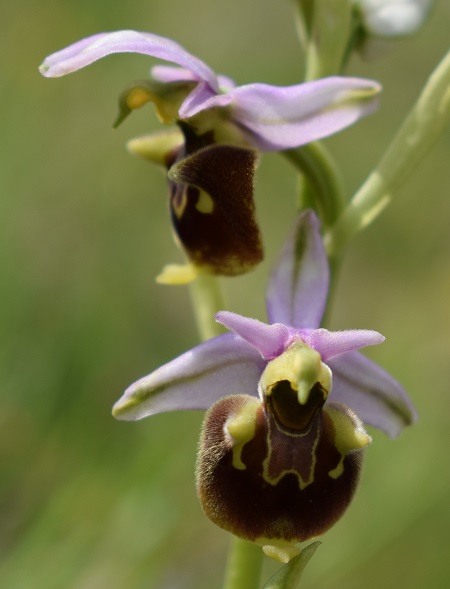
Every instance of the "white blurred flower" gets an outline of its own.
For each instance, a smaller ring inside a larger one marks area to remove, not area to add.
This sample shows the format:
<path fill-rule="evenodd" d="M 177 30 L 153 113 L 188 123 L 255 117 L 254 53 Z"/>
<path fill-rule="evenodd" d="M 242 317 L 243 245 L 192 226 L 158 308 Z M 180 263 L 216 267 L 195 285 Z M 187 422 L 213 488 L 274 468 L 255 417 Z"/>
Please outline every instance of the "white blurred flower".
<path fill-rule="evenodd" d="M 433 0 L 356 0 L 355 4 L 360 13 L 364 28 L 368 34 L 381 37 L 398 37 L 415 33 L 423 23 L 429 11 Z"/>

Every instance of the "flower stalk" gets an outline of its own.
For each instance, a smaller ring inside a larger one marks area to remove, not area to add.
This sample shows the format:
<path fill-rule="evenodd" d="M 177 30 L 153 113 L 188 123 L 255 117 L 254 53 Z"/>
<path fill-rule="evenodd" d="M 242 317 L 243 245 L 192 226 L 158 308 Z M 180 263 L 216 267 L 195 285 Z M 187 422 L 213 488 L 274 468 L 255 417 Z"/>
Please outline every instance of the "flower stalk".
<path fill-rule="evenodd" d="M 340 173 L 331 155 L 322 143 L 317 142 L 295 149 L 287 150 L 281 153 L 297 168 L 301 175 L 302 184 L 298 201 L 298 211 L 312 208 L 316 210 L 325 228 L 331 227 L 339 216 L 345 205 L 344 189 Z"/>
<path fill-rule="evenodd" d="M 372 222 L 391 200 L 395 193 L 413 171 L 446 129 L 450 120 L 450 52 L 448 52 L 430 77 L 412 110 L 377 166 L 354 196 L 326 237 L 327 252 L 333 257 L 338 256 L 355 236 L 360 231 Z"/>
<path fill-rule="evenodd" d="M 305 80 L 314 80 L 341 72 L 344 64 L 349 39 L 351 35 L 352 17 L 351 0 L 316 0 L 312 7 L 308 4 L 308 11 L 312 10 L 311 27 L 306 49 L 306 65 Z"/>
<path fill-rule="evenodd" d="M 207 273 L 200 273 L 195 280 L 190 283 L 190 290 L 192 303 L 198 331 L 201 341 L 205 341 L 224 332 L 224 328 L 214 320 L 215 313 L 224 308 L 223 294 L 217 277 Z"/>
<path fill-rule="evenodd" d="M 260 547 L 251 542 L 239 538 L 232 535 L 224 583 L 224 589 L 258 589 L 263 559 L 263 553 Z M 201 340 L 205 341 L 224 332 L 222 325 L 216 322 L 214 318 L 217 311 L 224 308 L 222 292 L 217 277 L 207 274 L 199 274 L 197 278 L 190 284 L 191 298 L 199 335 Z"/>
<path fill-rule="evenodd" d="M 224 589 L 258 589 L 259 585 L 263 558 L 263 553 L 260 547 L 253 543 L 233 536 L 228 558 L 227 568 L 224 583 Z"/>

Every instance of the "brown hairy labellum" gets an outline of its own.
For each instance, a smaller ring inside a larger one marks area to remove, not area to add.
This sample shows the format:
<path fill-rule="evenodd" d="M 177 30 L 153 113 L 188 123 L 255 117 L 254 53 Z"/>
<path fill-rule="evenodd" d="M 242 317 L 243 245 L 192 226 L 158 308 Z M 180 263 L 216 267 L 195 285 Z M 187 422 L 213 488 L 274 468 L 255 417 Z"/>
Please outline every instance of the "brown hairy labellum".
<path fill-rule="evenodd" d="M 357 486 L 363 454 L 361 444 L 355 443 L 353 432 L 364 432 L 360 421 L 346 406 L 329 403 L 323 406 L 318 388 L 311 396 L 312 401 L 305 408 L 306 416 L 302 414 L 302 406 L 298 406 L 290 419 L 285 418 L 287 411 L 282 411 L 280 399 L 286 398 L 286 407 L 292 406 L 292 395 L 282 390 L 274 405 L 268 396 L 264 401 L 245 395 L 225 397 L 214 404 L 205 416 L 200 444 L 197 468 L 197 490 L 202 507 L 207 515 L 214 523 L 240 537 L 263 544 L 282 542 L 294 543 L 304 541 L 324 533 L 339 519 L 349 505 Z"/>

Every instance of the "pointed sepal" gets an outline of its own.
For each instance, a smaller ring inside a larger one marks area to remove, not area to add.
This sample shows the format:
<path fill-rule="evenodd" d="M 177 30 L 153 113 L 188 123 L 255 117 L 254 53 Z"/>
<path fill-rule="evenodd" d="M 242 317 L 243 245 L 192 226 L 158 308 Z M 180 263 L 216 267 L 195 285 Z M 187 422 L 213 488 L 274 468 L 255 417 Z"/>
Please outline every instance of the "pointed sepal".
<path fill-rule="evenodd" d="M 325 308 L 329 284 L 329 269 L 328 262 L 320 231 L 320 224 L 318 218 L 312 210 L 307 210 L 299 216 L 285 244 L 271 275 L 266 295 L 269 323 L 279 322 L 297 328 L 315 328 L 319 327 Z"/>

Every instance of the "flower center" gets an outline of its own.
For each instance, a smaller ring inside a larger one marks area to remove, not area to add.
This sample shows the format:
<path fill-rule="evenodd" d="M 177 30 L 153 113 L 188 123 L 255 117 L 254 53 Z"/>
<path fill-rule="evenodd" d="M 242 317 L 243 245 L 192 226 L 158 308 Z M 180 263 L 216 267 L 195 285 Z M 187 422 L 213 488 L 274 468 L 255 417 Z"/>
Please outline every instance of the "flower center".
<path fill-rule="evenodd" d="M 260 385 L 260 395 L 267 408 L 274 416 L 280 425 L 291 430 L 300 431 L 308 428 L 314 417 L 324 404 L 331 389 L 331 371 L 328 366 L 321 361 L 320 353 L 301 342 L 297 342 L 291 346 L 282 354 L 270 362 L 261 376 Z"/>

